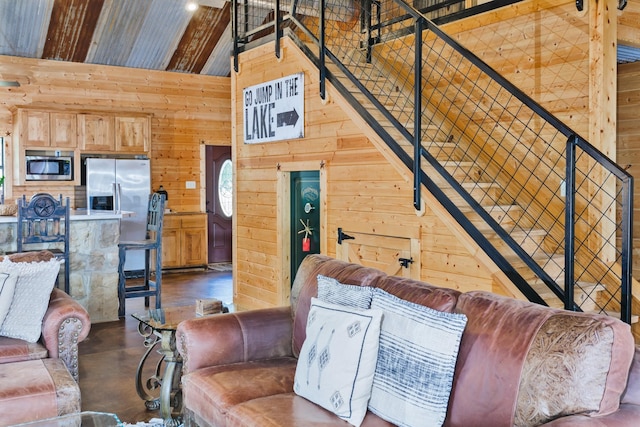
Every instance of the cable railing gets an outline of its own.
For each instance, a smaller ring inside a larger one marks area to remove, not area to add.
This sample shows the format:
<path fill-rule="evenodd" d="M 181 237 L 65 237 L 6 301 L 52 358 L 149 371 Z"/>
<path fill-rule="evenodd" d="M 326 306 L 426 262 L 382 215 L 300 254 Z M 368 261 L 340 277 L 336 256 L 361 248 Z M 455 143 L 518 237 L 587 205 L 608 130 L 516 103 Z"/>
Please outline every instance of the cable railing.
<path fill-rule="evenodd" d="M 234 52 L 269 33 L 276 41 L 276 55 L 284 27 L 290 28 L 304 51 L 318 64 L 321 80 L 320 94 L 324 97 L 325 79 L 335 85 L 414 174 L 414 206 L 420 208 L 423 188 L 432 193 L 529 300 L 562 308 L 618 314 L 625 322 L 631 322 L 631 247 L 633 179 L 629 174 L 429 20 L 425 14 L 443 12 L 435 2 L 450 8 L 462 2 L 415 1 L 413 5 L 400 0 L 334 0 L 296 1 L 281 10 L 279 2 L 249 0 L 235 4 Z"/>

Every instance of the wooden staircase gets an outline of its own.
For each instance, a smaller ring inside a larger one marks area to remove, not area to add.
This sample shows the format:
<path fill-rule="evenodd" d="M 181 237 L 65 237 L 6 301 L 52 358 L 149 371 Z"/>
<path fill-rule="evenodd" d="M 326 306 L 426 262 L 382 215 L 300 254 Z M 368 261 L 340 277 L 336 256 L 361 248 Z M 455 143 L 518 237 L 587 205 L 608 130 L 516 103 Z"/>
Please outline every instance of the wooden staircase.
<path fill-rule="evenodd" d="M 423 148 L 431 154 L 491 216 L 556 283 L 560 288 L 564 289 L 564 255 L 555 250 L 560 245 L 550 238 L 547 230 L 532 227 L 525 208 L 521 206 L 496 183 L 486 180 L 482 168 L 475 162 L 469 160 L 461 147 L 453 141 L 453 133 L 427 125 L 422 128 Z M 509 246 L 441 175 L 427 161 L 422 161 L 423 170 L 505 258 L 547 304 L 560 309 L 564 308 L 564 303 L 513 251 Z M 405 128 L 413 133 L 412 105 L 402 106 L 402 101 L 408 97 L 398 85 L 389 83 L 386 75 L 367 62 L 363 51 L 355 51 L 344 59 L 344 64 Z M 327 62 L 328 68 L 356 99 L 412 159 L 415 149 L 395 127 L 351 81 L 344 76 L 337 66 Z M 577 282 L 574 291 L 574 302 L 582 310 L 588 312 L 600 312 L 619 317 L 619 313 L 600 309 L 607 306 L 608 291 L 604 285 L 596 283 Z M 638 322 L 638 316 L 633 316 L 632 322 Z M 553 249 L 550 254 L 546 252 L 548 248 Z"/>

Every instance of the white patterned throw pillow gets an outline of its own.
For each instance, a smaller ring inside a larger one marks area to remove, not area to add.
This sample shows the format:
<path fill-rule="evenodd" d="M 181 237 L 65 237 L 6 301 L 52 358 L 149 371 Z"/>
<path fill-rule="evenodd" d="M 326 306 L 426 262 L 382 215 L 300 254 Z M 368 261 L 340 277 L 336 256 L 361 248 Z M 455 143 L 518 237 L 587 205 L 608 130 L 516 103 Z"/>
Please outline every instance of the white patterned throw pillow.
<path fill-rule="evenodd" d="M 381 309 L 384 313 L 381 326 L 379 352 L 369 409 L 382 418 L 400 427 L 441 426 L 445 420 L 460 342 L 467 320 L 466 316 L 462 314 L 440 312 L 421 305 L 406 301 L 379 289 L 374 289 L 371 309 Z"/>
<path fill-rule="evenodd" d="M 369 309 L 370 307 L 373 294 L 373 288 L 368 286 L 350 285 L 343 284 L 333 278 L 322 275 L 317 275 L 318 291 L 318 298 L 323 301 L 335 304 L 344 305 L 364 309 Z"/>
<path fill-rule="evenodd" d="M 13 300 L 13 297 L 17 280 L 17 275 L 13 274 L 4 273 L 0 273 L 0 326 L 1 326 L 8 313 L 11 304 Z"/>
<path fill-rule="evenodd" d="M 12 302 L 0 330 L 0 336 L 21 339 L 31 342 L 36 342 L 40 338 L 42 326 L 42 320 L 47 309 L 50 298 L 60 267 L 60 261 L 54 258 L 48 261 L 34 262 L 13 262 L 6 257 L 0 262 L 0 272 L 18 276 Z"/>
<path fill-rule="evenodd" d="M 356 427 L 360 426 L 366 414 L 377 359 L 379 331 L 382 314 L 380 310 L 361 310 L 328 303 L 312 297 L 306 331 L 306 339 L 301 349 L 295 374 L 294 389 L 295 393 L 325 408 Z"/>

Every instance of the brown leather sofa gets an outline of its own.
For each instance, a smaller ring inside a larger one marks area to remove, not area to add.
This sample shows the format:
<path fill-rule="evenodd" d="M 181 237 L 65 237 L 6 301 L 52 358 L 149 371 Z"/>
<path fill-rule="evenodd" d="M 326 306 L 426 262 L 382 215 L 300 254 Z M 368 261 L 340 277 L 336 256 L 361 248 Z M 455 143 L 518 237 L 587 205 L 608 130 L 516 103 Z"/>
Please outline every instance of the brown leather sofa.
<path fill-rule="evenodd" d="M 49 303 L 42 322 L 42 333 L 40 339 L 34 343 L 14 338 L 0 337 L 0 415 L 0 426 L 8 425 L 52 417 L 69 413 L 79 412 L 81 408 L 80 391 L 77 383 L 78 377 L 78 343 L 87 338 L 90 328 L 90 319 L 86 310 L 77 302 L 62 290 L 54 288 L 50 296 Z M 48 251 L 35 253 L 15 254 L 8 257 L 15 262 L 27 262 L 49 260 L 53 255 Z"/>
<path fill-rule="evenodd" d="M 563 311 L 483 292 L 461 293 L 455 290 L 436 287 L 413 280 L 389 276 L 377 270 L 343 262 L 320 255 L 309 255 L 303 261 L 292 288 L 291 307 L 270 308 L 198 318 L 180 323 L 177 333 L 177 344 L 184 361 L 183 390 L 185 425 L 190 426 L 343 426 L 347 424 L 332 413 L 295 394 L 293 388 L 297 360 L 304 338 L 311 297 L 317 296 L 317 278 L 319 274 L 334 278 L 344 284 L 376 287 L 403 299 L 441 311 L 466 314 L 468 320 L 461 340 L 447 413 L 444 425 L 466 427 L 534 426 L 637 426 L 640 421 L 640 348 L 635 346 L 629 326 L 618 320 L 606 316 Z M 362 423 L 363 427 L 389 426 L 393 425 L 368 411 Z"/>

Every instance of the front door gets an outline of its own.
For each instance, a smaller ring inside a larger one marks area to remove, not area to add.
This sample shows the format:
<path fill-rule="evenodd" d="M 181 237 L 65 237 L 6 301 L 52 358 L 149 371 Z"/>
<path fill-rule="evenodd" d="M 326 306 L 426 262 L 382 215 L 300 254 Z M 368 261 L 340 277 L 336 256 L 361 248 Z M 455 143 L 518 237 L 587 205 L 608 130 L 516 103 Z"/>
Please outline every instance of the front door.
<path fill-rule="evenodd" d="M 290 177 L 291 187 L 291 231 L 291 275 L 292 281 L 303 259 L 309 254 L 320 253 L 320 178 L 319 171 L 300 171 L 291 173 Z"/>
<path fill-rule="evenodd" d="M 232 262 L 232 225 L 233 187 L 231 155 L 231 148 L 227 146 L 206 146 L 206 204 L 208 216 L 208 263 Z"/>

